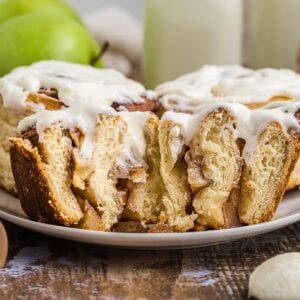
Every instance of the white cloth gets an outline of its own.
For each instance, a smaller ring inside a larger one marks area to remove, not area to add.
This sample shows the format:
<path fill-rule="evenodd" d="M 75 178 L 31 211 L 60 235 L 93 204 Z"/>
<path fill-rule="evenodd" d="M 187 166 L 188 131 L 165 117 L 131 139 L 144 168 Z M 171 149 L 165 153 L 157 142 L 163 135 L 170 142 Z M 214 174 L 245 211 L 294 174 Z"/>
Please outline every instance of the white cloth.
<path fill-rule="evenodd" d="M 109 6 L 83 17 L 84 21 L 91 32 L 99 43 L 108 42 L 110 46 L 109 50 L 103 57 L 104 62 L 107 67 L 112 67 L 120 71 L 126 75 L 129 75 L 132 71 L 133 64 L 134 65 L 140 64 L 142 55 L 143 33 L 143 27 L 141 22 L 136 19 L 128 12 L 116 6 Z"/>

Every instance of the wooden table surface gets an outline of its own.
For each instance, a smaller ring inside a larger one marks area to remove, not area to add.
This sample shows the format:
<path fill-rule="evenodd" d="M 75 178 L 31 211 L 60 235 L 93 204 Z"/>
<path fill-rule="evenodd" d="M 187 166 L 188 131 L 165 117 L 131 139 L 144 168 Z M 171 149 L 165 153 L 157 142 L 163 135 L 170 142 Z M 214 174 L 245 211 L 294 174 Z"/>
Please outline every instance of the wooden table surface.
<path fill-rule="evenodd" d="M 4 222 L 10 240 L 9 259 L 5 268 L 0 270 L 0 299 L 142 299 L 246 299 L 248 279 L 249 275 L 255 267 L 270 257 L 281 253 L 293 251 L 300 251 L 300 222 L 296 224 L 274 232 L 254 238 L 245 239 L 227 244 L 189 250 L 157 251 L 143 251 L 105 248 L 53 238 L 34 233 L 11 224 Z"/>

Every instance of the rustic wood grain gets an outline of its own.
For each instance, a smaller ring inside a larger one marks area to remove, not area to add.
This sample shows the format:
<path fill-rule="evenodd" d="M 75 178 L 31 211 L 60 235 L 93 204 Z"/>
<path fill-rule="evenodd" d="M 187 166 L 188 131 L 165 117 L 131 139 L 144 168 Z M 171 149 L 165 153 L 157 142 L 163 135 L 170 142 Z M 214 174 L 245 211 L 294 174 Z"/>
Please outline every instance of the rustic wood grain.
<path fill-rule="evenodd" d="M 9 260 L 6 268 L 0 270 L 0 300 L 13 299 L 223 299 L 246 299 L 247 291 L 248 277 L 255 267 L 270 257 L 281 253 L 300 250 L 300 223 L 269 234 L 254 238 L 250 238 L 226 244 L 189 250 L 167 251 L 143 251 L 105 248 L 57 239 L 30 232 L 5 222 L 10 241 Z"/>

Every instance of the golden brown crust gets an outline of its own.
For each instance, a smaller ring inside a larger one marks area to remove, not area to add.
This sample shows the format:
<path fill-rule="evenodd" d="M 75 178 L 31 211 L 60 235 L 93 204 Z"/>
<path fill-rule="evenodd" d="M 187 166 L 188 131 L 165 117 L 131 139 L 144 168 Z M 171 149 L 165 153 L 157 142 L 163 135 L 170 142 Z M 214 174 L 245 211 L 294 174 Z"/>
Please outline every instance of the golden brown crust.
<path fill-rule="evenodd" d="M 4 108 L 2 96 L 0 94 L 0 126 L 2 129 L 0 135 L 0 167 L 1 171 L 0 176 L 0 186 L 10 193 L 16 196 L 16 188 L 10 164 L 9 147 L 10 147 L 9 138 L 17 135 L 17 123 L 25 117 L 35 112 L 34 107 L 36 105 L 41 105 L 48 110 L 60 110 L 64 105 L 59 99 L 57 91 L 54 89 L 41 88 L 37 93 L 30 93 L 27 98 L 26 103 L 26 108 L 25 112 L 20 112 L 10 109 Z M 154 111 L 156 110 L 156 103 L 155 99 L 147 98 L 146 96 L 142 96 L 146 101 L 139 103 L 128 103 L 123 106 L 130 111 L 145 111 L 149 110 Z M 82 141 L 82 135 L 78 135 L 76 131 L 72 138 L 78 148 L 80 144 Z M 122 104 L 116 102 L 112 105 L 117 109 L 121 109 Z M 75 140 L 75 135 L 79 138 Z M 72 132 L 69 133 L 72 135 Z"/>
<path fill-rule="evenodd" d="M 27 100 L 27 104 L 28 108 L 30 108 L 30 104 L 29 103 L 39 104 L 43 104 L 47 110 L 58 110 L 62 108 L 64 106 L 62 102 L 56 99 L 45 94 L 39 93 L 32 93 L 28 95 Z"/>
<path fill-rule="evenodd" d="M 12 169 L 21 203 L 23 209 L 30 218 L 39 221 L 53 223 L 57 223 L 68 226 L 78 223 L 82 216 L 81 212 L 73 214 L 72 213 L 68 214 L 57 209 L 55 196 L 51 190 L 46 172 L 41 158 L 38 152 L 37 148 L 33 148 L 28 140 L 24 140 L 20 138 L 10 138 L 11 146 L 10 152 L 11 154 L 11 161 Z"/>
<path fill-rule="evenodd" d="M 124 109 L 123 108 L 131 112 L 136 111 L 144 112 L 149 111 L 155 112 L 157 107 L 156 108 L 157 105 L 156 100 L 143 97 L 144 101 L 145 102 L 137 103 L 123 103 L 113 102 L 112 106 L 115 110 L 119 111 Z"/>
<path fill-rule="evenodd" d="M 37 149 L 33 150 L 29 144 L 25 144 L 23 140 L 18 138 L 10 138 L 11 145 L 10 154 L 11 158 L 11 162 L 12 170 L 15 180 L 18 191 L 19 196 L 21 200 L 21 204 L 23 209 L 29 217 L 35 220 L 40 220 L 40 199 L 44 199 L 47 198 L 50 192 L 47 188 L 47 184 L 44 179 L 41 168 L 41 160 L 37 152 Z M 34 194 L 37 198 L 32 200 L 31 195 L 29 198 L 29 193 L 31 194 L 32 187 L 34 190 Z M 38 186 L 34 183 L 39 182 Z"/>

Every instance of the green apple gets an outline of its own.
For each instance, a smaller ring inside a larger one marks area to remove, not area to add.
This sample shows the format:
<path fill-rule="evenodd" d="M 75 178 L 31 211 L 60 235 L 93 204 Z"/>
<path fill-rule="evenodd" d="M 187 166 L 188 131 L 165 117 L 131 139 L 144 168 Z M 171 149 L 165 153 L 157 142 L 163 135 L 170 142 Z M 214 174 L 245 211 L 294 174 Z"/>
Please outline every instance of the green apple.
<path fill-rule="evenodd" d="M 93 64 L 100 68 L 101 64 L 98 61 L 100 51 L 100 47 L 87 30 L 83 26 L 73 19 L 60 15 L 48 13 L 30 13 L 15 17 L 7 21 L 0 25 L 0 39 L 1 43 L 0 52 L 0 76 L 2 76 L 18 66 L 29 65 L 36 61 L 53 59 L 73 62 L 83 64 Z"/>
<path fill-rule="evenodd" d="M 62 0 L 0 0 L 0 24 L 7 20 L 8 20 L 16 16 L 28 13 L 35 12 L 43 12 L 56 13 L 60 13 L 64 15 L 75 19 L 80 20 L 79 16 L 75 12 L 73 9 Z"/>

